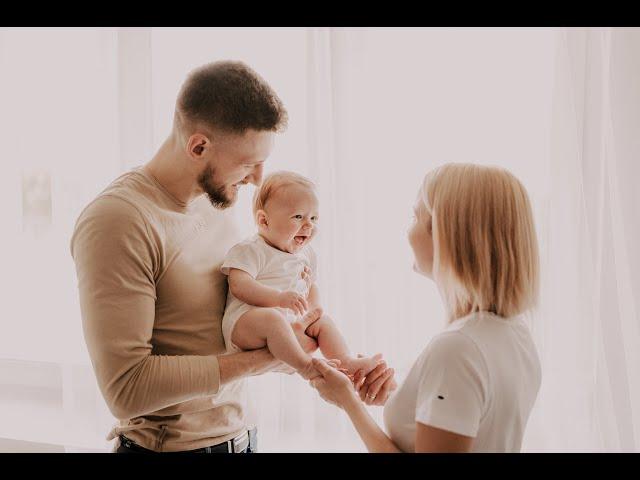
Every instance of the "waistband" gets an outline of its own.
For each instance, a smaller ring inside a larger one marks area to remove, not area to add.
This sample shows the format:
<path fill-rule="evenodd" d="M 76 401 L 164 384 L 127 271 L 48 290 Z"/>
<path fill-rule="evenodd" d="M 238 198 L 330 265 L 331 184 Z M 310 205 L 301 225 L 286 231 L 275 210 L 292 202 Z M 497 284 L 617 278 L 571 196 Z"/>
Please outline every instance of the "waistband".
<path fill-rule="evenodd" d="M 243 453 L 248 447 L 253 452 L 257 452 L 257 427 L 250 430 L 244 431 L 234 438 L 218 444 L 200 448 L 193 450 L 189 450 L 174 452 L 164 452 L 167 453 Z M 142 453 L 161 453 L 143 447 L 137 444 L 121 433 L 119 438 L 122 445 L 131 450 Z"/>

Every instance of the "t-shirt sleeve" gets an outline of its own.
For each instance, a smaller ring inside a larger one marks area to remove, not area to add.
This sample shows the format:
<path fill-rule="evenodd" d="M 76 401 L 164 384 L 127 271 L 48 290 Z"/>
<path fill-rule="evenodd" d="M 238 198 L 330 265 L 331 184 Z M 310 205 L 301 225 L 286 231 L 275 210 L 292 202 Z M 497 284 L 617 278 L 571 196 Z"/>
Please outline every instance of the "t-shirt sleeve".
<path fill-rule="evenodd" d="M 219 365 L 215 356 L 178 355 L 153 355 L 152 335 L 154 326 L 156 293 L 155 276 L 159 263 L 157 244 L 152 241 L 147 225 L 135 207 L 120 198 L 105 196 L 95 201 L 83 211 L 78 220 L 71 241 L 71 253 L 76 266 L 83 332 L 99 386 L 112 413 L 118 419 L 129 419 L 202 396 L 215 394 L 219 388 Z"/>
<path fill-rule="evenodd" d="M 223 274 L 228 275 L 231 268 L 239 269 L 249 273 L 254 279 L 262 269 L 265 262 L 264 254 L 255 243 L 251 242 L 240 243 L 231 248 L 225 257 L 224 261 L 220 269 Z"/>
<path fill-rule="evenodd" d="M 488 385 L 488 374 L 483 356 L 475 343 L 463 333 L 454 331 L 441 334 L 431 342 L 425 354 L 416 403 L 415 420 L 420 423 L 470 437 L 476 437 L 487 399 Z"/>

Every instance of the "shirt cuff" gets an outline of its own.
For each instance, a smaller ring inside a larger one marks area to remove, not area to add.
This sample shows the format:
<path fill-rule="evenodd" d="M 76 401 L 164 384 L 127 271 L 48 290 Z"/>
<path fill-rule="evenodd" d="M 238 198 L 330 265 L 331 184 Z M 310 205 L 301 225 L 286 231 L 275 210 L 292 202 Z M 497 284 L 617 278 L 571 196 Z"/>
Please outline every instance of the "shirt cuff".
<path fill-rule="evenodd" d="M 425 425 L 444 430 L 457 434 L 474 438 L 477 435 L 478 427 L 470 425 L 466 422 L 460 420 L 460 419 L 437 417 L 431 413 L 416 415 L 416 421 Z"/>

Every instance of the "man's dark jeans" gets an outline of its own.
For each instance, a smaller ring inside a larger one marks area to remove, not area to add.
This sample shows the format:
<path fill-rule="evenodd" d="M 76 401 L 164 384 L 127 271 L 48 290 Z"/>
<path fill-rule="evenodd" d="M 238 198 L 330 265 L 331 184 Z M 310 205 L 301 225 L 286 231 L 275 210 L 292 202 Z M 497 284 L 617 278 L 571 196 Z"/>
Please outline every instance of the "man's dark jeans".
<path fill-rule="evenodd" d="M 120 438 L 120 444 L 114 453 L 160 453 L 142 447 L 121 435 Z M 172 452 L 164 452 L 167 453 L 230 453 L 226 443 L 212 447 L 186 451 Z M 244 449 L 234 453 L 257 453 L 257 431 L 254 429 L 249 432 L 249 443 Z"/>

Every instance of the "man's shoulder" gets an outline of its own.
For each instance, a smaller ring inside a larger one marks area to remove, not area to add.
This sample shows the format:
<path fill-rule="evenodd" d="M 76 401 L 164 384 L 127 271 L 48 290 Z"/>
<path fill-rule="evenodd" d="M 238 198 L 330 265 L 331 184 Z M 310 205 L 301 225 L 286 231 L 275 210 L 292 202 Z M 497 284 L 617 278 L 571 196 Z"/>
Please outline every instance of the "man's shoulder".
<path fill-rule="evenodd" d="M 139 173 L 137 168 L 121 175 L 114 180 L 87 205 L 80 214 L 79 219 L 90 216 L 113 217 L 120 218 L 124 221 L 140 220 L 148 215 L 149 204 L 153 204 L 152 191 L 151 187 L 143 176 Z"/>
<path fill-rule="evenodd" d="M 141 188 L 135 184 L 140 182 L 135 177 L 135 170 L 124 174 L 112 181 L 108 186 L 86 205 L 77 218 L 71 240 L 72 245 L 78 237 L 84 237 L 88 235 L 93 238 L 99 236 L 107 236 L 112 237 L 120 232 L 128 232 L 132 234 L 136 231 L 147 232 L 149 222 L 147 210 L 141 196 L 136 194 Z"/>

